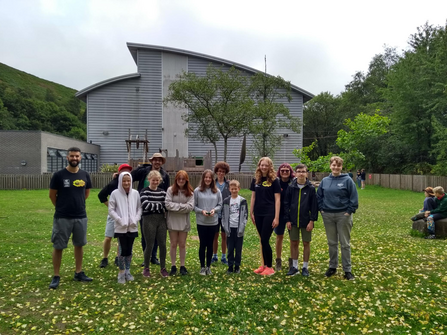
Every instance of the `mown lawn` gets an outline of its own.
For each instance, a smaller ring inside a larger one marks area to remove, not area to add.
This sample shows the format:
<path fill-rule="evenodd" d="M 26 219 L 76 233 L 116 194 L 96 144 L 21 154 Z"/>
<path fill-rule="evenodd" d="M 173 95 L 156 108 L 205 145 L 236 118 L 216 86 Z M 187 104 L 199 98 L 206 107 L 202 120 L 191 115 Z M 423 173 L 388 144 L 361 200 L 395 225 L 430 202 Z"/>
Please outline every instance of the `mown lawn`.
<path fill-rule="evenodd" d="M 259 265 L 259 240 L 250 221 L 244 241 L 242 272 L 238 275 L 225 275 L 226 267 L 221 264 L 213 267 L 213 276 L 200 277 L 195 223 L 188 238 L 187 265 L 190 275 L 161 278 L 157 267 L 152 266 L 153 278 L 147 279 L 141 276 L 142 252 L 140 242 L 135 244 L 132 271 L 135 277 L 134 282 L 121 285 L 116 282 L 117 270 L 113 264 L 104 269 L 99 268 L 107 210 L 97 199 L 98 190 L 93 190 L 87 202 L 89 221 L 88 244 L 85 248 L 84 271 L 95 280 L 87 284 L 72 281 L 74 264 L 72 245 L 65 251 L 61 271 L 61 284 L 57 290 L 48 290 L 52 274 L 51 252 L 52 246 L 50 241 L 53 209 L 46 190 L 32 191 L 0 191 L 0 256 L 1 260 L 0 334 L 31 333 L 44 334 L 95 333 L 109 334 L 138 332 L 143 333 L 185 334 L 194 333 L 219 334 L 272 334 L 276 333 L 329 334 L 391 333 L 396 334 L 444 334 L 447 322 L 447 285 L 446 240 L 426 240 L 410 235 L 411 223 L 408 218 L 422 205 L 423 195 L 412 192 L 369 187 L 360 191 L 360 208 L 354 217 L 354 227 L 352 233 L 352 263 L 356 281 L 343 281 L 341 267 L 335 276 L 328 279 L 324 277 L 328 260 L 326 240 L 321 218 L 316 224 L 313 236 L 309 278 L 285 276 L 287 269 L 268 278 L 253 274 L 252 270 Z M 287 263 L 289 243 L 286 235 L 282 263 Z M 243 194 L 248 200 L 250 192 L 245 190 Z"/>

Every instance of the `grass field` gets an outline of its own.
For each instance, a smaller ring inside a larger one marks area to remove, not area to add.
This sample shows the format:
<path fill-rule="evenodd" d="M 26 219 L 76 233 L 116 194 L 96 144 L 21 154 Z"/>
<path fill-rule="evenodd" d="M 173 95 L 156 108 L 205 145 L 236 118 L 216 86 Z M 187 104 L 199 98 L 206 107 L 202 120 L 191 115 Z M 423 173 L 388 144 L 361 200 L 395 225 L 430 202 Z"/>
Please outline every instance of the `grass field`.
<path fill-rule="evenodd" d="M 193 222 L 187 245 L 187 267 L 191 275 L 162 278 L 157 267 L 152 266 L 154 277 L 147 279 L 141 276 L 142 251 L 140 243 L 135 244 L 132 271 L 135 277 L 134 282 L 121 285 L 116 282 L 117 270 L 113 264 L 102 270 L 98 265 L 102 258 L 102 243 L 107 210 L 97 199 L 98 190 L 92 190 L 87 206 L 89 220 L 88 243 L 84 251 L 84 271 L 95 280 L 86 284 L 73 281 L 74 262 L 72 245 L 64 253 L 61 271 L 61 284 L 57 290 L 47 289 L 52 277 L 51 234 L 53 209 L 46 190 L 32 191 L 0 191 L 1 272 L 0 313 L 0 334 L 30 333 L 39 334 L 101 333 L 106 334 L 125 333 L 190 334 L 195 333 L 218 334 L 292 334 L 381 334 L 444 334 L 447 322 L 447 269 L 445 240 L 427 240 L 410 235 L 411 223 L 409 219 L 422 205 L 423 195 L 412 192 L 369 187 L 360 191 L 360 208 L 354 216 L 354 227 L 352 231 L 352 261 L 356 281 L 343 281 L 341 267 L 338 273 L 329 279 L 324 277 L 328 262 L 326 238 L 321 219 L 316 223 L 311 246 L 310 277 L 285 277 L 287 269 L 268 278 L 253 274 L 252 270 L 259 265 L 259 241 L 253 225 L 249 222 L 244 241 L 241 275 L 225 275 L 226 267 L 220 264 L 212 268 L 214 276 L 199 276 L 197 231 Z M 286 235 L 282 263 L 287 263 L 289 243 Z M 243 194 L 248 200 L 250 193 L 245 190 Z M 274 235 L 270 243 L 274 246 Z"/>

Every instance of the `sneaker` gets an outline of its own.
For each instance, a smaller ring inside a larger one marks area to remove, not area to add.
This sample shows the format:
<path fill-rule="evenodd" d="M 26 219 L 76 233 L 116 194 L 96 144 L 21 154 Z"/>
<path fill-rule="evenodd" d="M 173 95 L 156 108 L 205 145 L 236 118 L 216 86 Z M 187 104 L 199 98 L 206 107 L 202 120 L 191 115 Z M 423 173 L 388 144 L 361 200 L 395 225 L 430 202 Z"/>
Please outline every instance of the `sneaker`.
<path fill-rule="evenodd" d="M 253 271 L 255 272 L 253 273 L 260 274 L 265 270 L 265 266 L 261 266 Z"/>
<path fill-rule="evenodd" d="M 223 265 L 228 265 L 228 261 L 227 261 L 226 257 L 222 257 L 221 259 L 221 263 L 225 264 Z"/>
<path fill-rule="evenodd" d="M 239 267 L 235 267 L 234 272 L 234 273 L 239 274 L 240 272 L 240 268 Z"/>
<path fill-rule="evenodd" d="M 160 265 L 160 263 L 158 259 L 159 258 L 154 257 L 153 259 L 152 257 L 150 262 L 155 265 Z"/>
<path fill-rule="evenodd" d="M 309 277 L 310 274 L 309 273 L 308 269 L 303 267 L 302 270 L 301 274 L 303 275 L 301 276 Z"/>
<path fill-rule="evenodd" d="M 234 271 L 232 266 L 230 267 L 229 267 L 226 273 L 228 274 L 232 274 Z"/>
<path fill-rule="evenodd" d="M 58 285 L 59 287 L 60 280 L 60 276 L 53 276 L 52 280 L 49 286 L 50 289 L 57 289 Z"/>
<path fill-rule="evenodd" d="M 330 277 L 334 275 L 337 271 L 337 269 L 335 268 L 328 268 L 328 269 L 325 274 L 326 277 Z"/>
<path fill-rule="evenodd" d="M 183 275 L 187 275 L 188 273 L 188 272 L 185 266 L 181 266 L 180 269 L 180 274 Z"/>
<path fill-rule="evenodd" d="M 433 234 L 429 234 L 431 235 L 425 236 L 425 239 L 436 239 L 436 236 Z"/>
<path fill-rule="evenodd" d="M 143 264 L 142 262 L 140 266 L 144 268 L 145 266 L 144 261 Z M 119 265 L 117 264 L 116 264 L 117 266 Z"/>
<path fill-rule="evenodd" d="M 281 258 L 277 258 L 276 261 L 275 270 L 277 271 L 281 271 L 282 269 L 282 262 Z"/>
<path fill-rule="evenodd" d="M 265 269 L 261 274 L 261 275 L 270 276 L 274 274 L 275 274 L 275 270 L 274 269 L 269 267 L 265 267 Z"/>
<path fill-rule="evenodd" d="M 355 280 L 355 276 L 350 272 L 345 272 L 344 278 L 347 280 Z"/>
<path fill-rule="evenodd" d="M 100 264 L 100 268 L 106 268 L 104 267 L 108 266 L 108 258 L 103 258 Z"/>
<path fill-rule="evenodd" d="M 166 269 L 167 268 L 163 268 L 163 270 L 162 268 L 160 272 L 162 276 L 163 277 L 168 277 L 169 275 Z"/>
<path fill-rule="evenodd" d="M 118 273 L 118 283 L 123 284 L 127 283 L 126 282 L 125 273 Z"/>
<path fill-rule="evenodd" d="M 199 274 L 204 276 L 207 275 L 207 272 L 205 267 L 202 267 L 199 273 Z"/>
<path fill-rule="evenodd" d="M 169 274 L 169 276 L 173 276 L 176 275 L 177 271 L 177 269 L 175 265 L 173 266 L 171 266 L 171 270 Z"/>
<path fill-rule="evenodd" d="M 206 275 L 213 275 L 212 271 L 211 271 L 210 267 L 207 267 L 206 270 Z"/>
<path fill-rule="evenodd" d="M 212 257 L 211 264 L 217 262 L 218 262 L 218 260 L 217 255 L 215 255 Z"/>
<path fill-rule="evenodd" d="M 143 272 L 143 276 L 146 277 L 151 277 L 149 268 L 144 268 Z"/>
<path fill-rule="evenodd" d="M 291 268 L 290 266 L 290 268 L 286 275 L 289 276 L 294 276 L 299 273 L 298 269 L 292 266 Z"/>
<path fill-rule="evenodd" d="M 77 281 L 89 282 L 92 281 L 92 278 L 90 278 L 87 276 L 85 274 L 82 270 L 80 273 L 76 273 L 76 271 L 74 275 L 74 280 Z"/>
<path fill-rule="evenodd" d="M 130 270 L 125 270 L 125 280 L 128 281 L 134 281 L 134 277 L 133 276 L 130 272 Z"/>
<path fill-rule="evenodd" d="M 114 263 L 117 267 L 118 265 L 118 256 L 116 256 L 115 259 Z M 143 265 L 144 267 L 144 264 Z"/>

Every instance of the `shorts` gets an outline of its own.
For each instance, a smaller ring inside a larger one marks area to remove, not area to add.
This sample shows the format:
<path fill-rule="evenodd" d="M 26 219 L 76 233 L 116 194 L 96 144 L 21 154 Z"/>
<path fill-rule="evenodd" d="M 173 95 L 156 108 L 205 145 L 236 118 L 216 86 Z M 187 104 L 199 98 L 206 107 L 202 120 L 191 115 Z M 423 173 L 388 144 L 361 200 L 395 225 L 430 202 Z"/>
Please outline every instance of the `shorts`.
<path fill-rule="evenodd" d="M 107 221 L 105 231 L 105 237 L 109 237 L 112 238 L 114 237 L 114 226 L 115 222 L 108 214 L 107 219 Z"/>
<path fill-rule="evenodd" d="M 225 231 L 222 225 L 222 219 L 220 218 L 218 218 L 218 224 L 216 225 L 216 229 L 215 233 L 218 234 L 220 230 L 220 232 L 225 232 Z"/>
<path fill-rule="evenodd" d="M 307 231 L 306 228 L 299 228 L 296 226 L 292 226 L 292 228 L 289 232 L 290 240 L 293 241 L 299 241 L 300 237 L 300 233 L 301 234 L 303 243 L 304 242 L 311 242 L 311 238 L 312 232 Z"/>
<path fill-rule="evenodd" d="M 53 244 L 54 249 L 61 250 L 67 248 L 68 243 L 71 233 L 72 235 L 72 242 L 74 246 L 84 246 L 87 242 L 87 218 L 54 218 L 53 223 L 53 227 L 51 240 Z"/>
<path fill-rule="evenodd" d="M 286 225 L 286 221 L 282 219 L 279 220 L 279 225 L 275 228 L 274 229 L 275 234 L 278 235 L 284 235 L 284 233 Z"/>

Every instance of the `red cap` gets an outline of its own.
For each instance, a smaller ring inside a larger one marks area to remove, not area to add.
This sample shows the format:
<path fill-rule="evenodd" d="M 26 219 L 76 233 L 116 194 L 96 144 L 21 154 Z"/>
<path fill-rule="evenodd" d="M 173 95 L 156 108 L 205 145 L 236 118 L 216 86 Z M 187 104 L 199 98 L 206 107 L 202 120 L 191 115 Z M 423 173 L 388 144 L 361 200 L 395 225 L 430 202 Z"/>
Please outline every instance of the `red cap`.
<path fill-rule="evenodd" d="M 121 170 L 126 168 L 130 170 L 131 171 L 132 171 L 132 167 L 128 164 L 121 164 L 118 169 L 118 172 L 121 172 Z"/>

